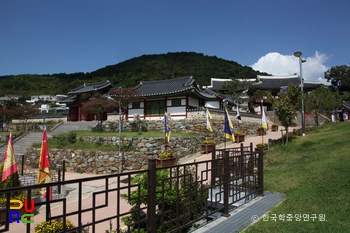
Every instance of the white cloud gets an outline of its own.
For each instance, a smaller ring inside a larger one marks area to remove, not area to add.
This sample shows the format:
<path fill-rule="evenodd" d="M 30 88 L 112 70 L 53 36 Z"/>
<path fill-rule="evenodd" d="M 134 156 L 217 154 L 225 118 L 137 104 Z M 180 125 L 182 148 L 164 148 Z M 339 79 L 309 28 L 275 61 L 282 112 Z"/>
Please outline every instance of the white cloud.
<path fill-rule="evenodd" d="M 300 70 L 299 64 L 299 60 L 293 55 L 283 55 L 276 52 L 271 52 L 262 57 L 254 64 L 251 67 L 255 70 L 268 73 L 277 76 L 299 74 Z M 327 84 L 326 79 L 324 79 L 324 72 L 329 69 L 324 64 L 328 57 L 326 54 L 322 54 L 316 51 L 314 56 L 305 58 L 302 59 L 307 61 L 302 64 L 302 73 L 304 80 L 309 81 L 314 81 L 321 82 Z"/>

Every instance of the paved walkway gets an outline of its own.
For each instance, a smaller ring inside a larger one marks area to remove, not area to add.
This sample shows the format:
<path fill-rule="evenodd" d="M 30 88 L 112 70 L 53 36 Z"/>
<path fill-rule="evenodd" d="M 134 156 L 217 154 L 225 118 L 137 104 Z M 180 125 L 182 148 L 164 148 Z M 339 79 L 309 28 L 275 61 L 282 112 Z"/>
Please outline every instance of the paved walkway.
<path fill-rule="evenodd" d="M 283 200 L 283 195 L 270 193 L 267 192 L 265 197 L 259 197 L 248 203 L 247 203 L 236 209 L 234 211 L 229 218 L 221 217 L 217 218 L 216 220 L 195 231 L 196 233 L 205 232 L 215 232 L 219 231 L 226 232 L 236 232 L 232 229 L 240 228 L 242 226 L 247 226 L 252 223 L 251 217 L 254 215 L 261 216 L 271 208 L 279 203 Z M 100 190 L 104 190 L 104 182 L 98 181 L 85 182 L 83 186 L 83 195 L 85 199 L 82 204 L 84 209 L 85 208 L 91 207 L 92 199 L 92 193 Z M 257 143 L 268 142 L 269 139 L 277 139 L 281 138 L 281 131 L 273 132 L 269 130 L 265 136 L 248 136 L 243 143 L 244 147 L 253 143 L 253 148 Z M 66 187 L 69 192 L 67 197 L 67 212 L 77 208 L 77 184 L 73 184 Z M 197 161 L 211 160 L 211 153 L 205 155 L 199 152 L 181 159 L 178 161 L 181 164 Z M 82 174 L 66 172 L 66 180 L 73 180 L 93 176 L 90 174 Z M 25 225 L 21 223 L 19 224 L 15 223 L 10 225 L 10 232 L 25 232 Z M 45 209 L 42 208 L 40 213 L 34 216 L 34 225 L 44 220 L 45 220 Z M 116 212 L 116 198 L 109 198 L 109 206 L 112 212 Z M 109 229 L 109 222 L 105 222 L 98 225 L 98 229 L 102 230 L 95 233 L 105 232 L 106 229 Z M 52 205 L 51 212 L 54 215 L 63 213 L 59 205 Z M 226 148 L 238 147 L 241 143 L 226 142 Z M 121 208 L 126 208 L 128 211 L 130 208 L 124 200 L 120 202 Z M 116 179 L 110 179 L 109 188 L 113 187 L 115 185 Z M 104 212 L 99 214 L 105 218 L 106 216 L 107 210 L 103 209 Z M 217 146 L 217 148 L 224 148 L 225 144 L 224 143 Z M 75 218 L 69 218 L 76 224 L 78 223 Z M 239 220 L 237 223 L 237 219 L 241 219 L 244 220 L 244 224 Z M 245 212 L 249 210 L 249 205 L 253 212 Z M 90 220 L 83 218 L 84 222 L 92 220 L 88 217 Z M 228 229 L 228 231 L 223 231 L 223 229 Z M 92 175 L 96 177 L 100 175 Z"/>

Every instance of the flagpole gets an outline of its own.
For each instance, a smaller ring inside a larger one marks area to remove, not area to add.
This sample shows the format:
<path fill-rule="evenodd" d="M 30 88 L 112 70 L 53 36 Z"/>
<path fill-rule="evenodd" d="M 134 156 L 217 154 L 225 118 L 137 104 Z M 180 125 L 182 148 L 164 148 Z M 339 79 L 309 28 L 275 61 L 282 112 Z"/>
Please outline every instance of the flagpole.
<path fill-rule="evenodd" d="M 261 125 L 263 125 L 263 99 L 261 99 Z M 262 144 L 264 141 L 263 139 L 264 135 L 264 127 L 261 134 L 262 138 Z"/>

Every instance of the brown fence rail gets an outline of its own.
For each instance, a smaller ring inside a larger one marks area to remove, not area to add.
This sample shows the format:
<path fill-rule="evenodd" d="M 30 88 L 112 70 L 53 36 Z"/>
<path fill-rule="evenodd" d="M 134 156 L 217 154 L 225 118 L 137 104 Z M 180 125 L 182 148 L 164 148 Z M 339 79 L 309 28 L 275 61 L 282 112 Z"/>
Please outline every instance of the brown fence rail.
<path fill-rule="evenodd" d="M 119 232 L 187 232 L 192 230 L 197 226 L 205 223 L 219 216 L 229 216 L 229 211 L 238 206 L 263 193 L 263 152 L 253 152 L 253 146 L 245 147 L 241 146 L 236 148 L 219 150 L 213 150 L 211 160 L 190 163 L 166 167 L 156 167 L 156 159 L 149 159 L 147 170 L 126 173 L 97 176 L 75 180 L 57 182 L 46 184 L 26 186 L 4 190 L 0 190 L 0 196 L 7 197 L 7 207 L 0 209 L 0 214 L 3 224 L 0 228 L 0 232 L 8 232 L 16 223 L 10 223 L 10 205 L 11 193 L 22 192 L 26 194 L 28 200 L 35 199 L 35 208 L 34 213 L 41 211 L 45 213 L 45 219 L 36 220 L 38 215 L 34 215 L 35 224 L 26 223 L 21 232 L 30 232 L 34 225 L 44 220 L 49 221 L 56 219 L 63 219 L 63 232 L 91 232 L 107 232 L 106 223 L 112 223 L 112 228 Z M 33 193 L 40 188 L 45 187 L 48 193 L 51 186 L 60 186 L 69 193 L 53 195 L 52 201 L 39 196 L 33 198 Z M 75 226 L 67 230 L 66 219 L 71 219 Z M 93 184 L 99 184 L 99 188 L 89 192 L 87 188 Z"/>

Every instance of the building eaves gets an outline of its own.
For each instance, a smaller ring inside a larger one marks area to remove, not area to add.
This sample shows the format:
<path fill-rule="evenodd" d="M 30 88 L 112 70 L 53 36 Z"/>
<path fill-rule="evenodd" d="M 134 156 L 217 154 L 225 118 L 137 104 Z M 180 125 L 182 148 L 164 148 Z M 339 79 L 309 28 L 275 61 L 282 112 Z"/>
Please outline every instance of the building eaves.
<path fill-rule="evenodd" d="M 349 109 L 350 109 L 350 101 L 343 101 L 342 105 L 346 108 Z"/>
<path fill-rule="evenodd" d="M 76 95 L 72 95 L 70 96 L 69 96 L 60 100 L 59 103 L 70 103 L 74 102 L 77 98 L 77 96 Z"/>
<path fill-rule="evenodd" d="M 194 80 L 192 76 L 188 76 L 186 77 L 166 80 L 150 81 L 142 81 L 139 85 L 135 87 L 135 90 L 139 92 L 141 96 L 145 97 L 156 96 L 170 95 L 183 93 L 196 88 L 195 80 Z"/>
<path fill-rule="evenodd" d="M 93 83 L 85 83 L 81 86 L 71 90 L 68 94 L 69 95 L 73 94 L 77 94 L 89 92 L 96 91 L 103 89 L 110 86 L 110 87 L 114 87 L 113 86 L 109 81 L 110 80 L 106 80 L 106 81 L 97 82 Z"/>

